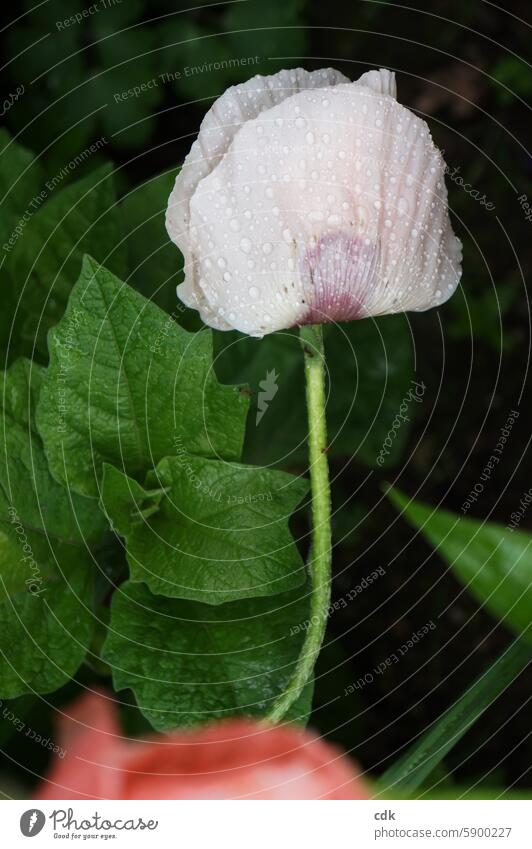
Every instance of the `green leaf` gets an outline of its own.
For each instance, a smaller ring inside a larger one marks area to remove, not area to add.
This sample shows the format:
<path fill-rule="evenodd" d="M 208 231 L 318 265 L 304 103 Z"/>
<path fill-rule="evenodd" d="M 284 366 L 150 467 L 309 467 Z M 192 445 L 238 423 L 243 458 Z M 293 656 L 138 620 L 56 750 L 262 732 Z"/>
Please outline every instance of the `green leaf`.
<path fill-rule="evenodd" d="M 10 259 L 10 271 L 22 300 L 22 308 L 26 315 L 24 335 L 41 353 L 46 353 L 46 335 L 48 330 L 63 314 L 74 282 L 79 275 L 83 254 L 90 253 L 120 275 L 126 271 L 125 249 L 122 243 L 123 228 L 114 190 L 111 165 L 94 170 L 89 176 L 65 188 L 60 188 L 63 175 L 51 175 L 45 185 L 45 201 L 33 211 L 16 246 Z"/>
<path fill-rule="evenodd" d="M 307 491 L 307 482 L 280 472 L 210 460 L 181 453 L 176 457 L 165 458 L 148 477 L 151 494 L 113 467 L 106 466 L 102 486 L 102 505 L 113 526 L 126 540 L 128 561 L 132 581 L 144 581 L 155 594 L 214 604 L 284 592 L 304 582 L 304 566 L 288 529 L 288 519 Z"/>
<path fill-rule="evenodd" d="M 387 770 L 380 779 L 379 784 L 383 793 L 388 792 L 397 785 L 399 790 L 415 791 L 445 756 L 459 741 L 484 712 L 528 664 L 532 659 L 532 648 L 525 640 L 516 640 L 434 724 L 409 751 Z"/>
<path fill-rule="evenodd" d="M 530 580 L 530 550 L 532 546 L 532 535 L 518 530 L 513 531 L 494 523 L 484 522 L 464 517 L 411 500 L 396 489 L 391 489 L 387 492 L 391 500 L 404 514 L 414 527 L 419 528 L 435 549 L 449 564 L 458 578 L 473 596 L 495 616 L 520 635 L 528 629 L 531 620 L 532 606 L 532 584 Z"/>
<path fill-rule="evenodd" d="M 174 244 L 170 240 L 165 229 L 165 214 L 169 196 L 174 184 L 177 172 L 173 169 L 156 177 L 132 190 L 124 199 L 121 205 L 126 235 L 125 245 L 127 250 L 129 274 L 127 282 L 167 312 L 172 312 L 180 308 L 185 309 L 177 299 L 176 286 L 181 280 L 182 259 Z"/>
<path fill-rule="evenodd" d="M 18 360 L 0 380 L 3 404 L 0 452 L 0 698 L 12 698 L 27 692 L 50 692 L 68 681 L 82 662 L 91 640 L 94 628 L 92 609 L 93 573 L 95 566 L 92 548 L 107 527 L 95 501 L 73 495 L 53 480 L 48 471 L 45 455 L 33 421 L 33 412 L 44 373 L 42 368 L 28 361 Z"/>
<path fill-rule="evenodd" d="M 215 607 L 198 603 L 153 596 L 143 584 L 127 583 L 118 590 L 113 598 L 111 624 L 102 655 L 112 668 L 116 690 L 129 687 L 134 691 L 140 710 L 157 730 L 191 726 L 229 716 L 264 714 L 286 685 L 301 648 L 303 632 L 291 633 L 292 625 L 308 619 L 308 597 L 306 588 L 271 598 L 238 601 Z M 310 707 L 311 684 L 289 717 L 303 720 Z"/>
<path fill-rule="evenodd" d="M 81 494 L 98 496 L 98 482 L 104 461 L 123 469 L 126 474 L 144 482 L 146 472 L 164 457 L 184 448 L 192 453 L 234 459 L 240 456 L 248 402 L 236 386 L 221 386 L 212 372 L 212 339 L 210 331 L 188 334 L 167 315 L 90 258 L 85 257 L 80 278 L 74 287 L 64 318 L 49 334 L 50 365 L 38 409 L 38 427 L 43 437 L 51 471 L 56 478 Z"/>
<path fill-rule="evenodd" d="M 146 489 L 136 481 L 114 467 L 104 463 L 100 494 L 100 505 L 114 531 L 124 537 L 129 536 L 137 526 L 142 527 L 149 515 L 158 511 L 161 500 L 165 492 L 163 488 L 152 490 Z"/>
<path fill-rule="evenodd" d="M 332 455 L 353 455 L 362 463 L 374 467 L 390 431 L 393 438 L 385 456 L 385 468 L 398 461 L 413 419 L 421 402 L 408 399 L 413 389 L 412 351 L 410 334 L 404 316 L 387 316 L 377 319 L 325 327 L 325 344 L 330 391 L 327 400 L 327 416 L 330 451 Z M 301 349 L 297 331 L 270 334 L 260 341 L 237 333 L 217 334 L 215 368 L 221 379 L 248 383 L 252 391 L 253 405 L 247 427 L 245 461 L 265 464 L 306 461 L 306 442 L 307 430 L 305 394 Z M 259 419 L 256 412 L 263 388 L 261 384 L 273 370 L 275 374 L 277 390 L 268 401 L 266 411 Z M 406 412 L 397 429 L 392 424 L 406 400 Z"/>
<path fill-rule="evenodd" d="M 0 218 L 0 239 L 4 253 L 9 253 L 13 246 L 7 242 L 12 236 L 15 244 L 19 236 L 12 231 L 27 211 L 32 209 L 31 202 L 43 187 L 43 173 L 40 165 L 31 152 L 14 141 L 6 130 L 0 128 L 0 196 L 2 200 L 2 214 Z"/>
<path fill-rule="evenodd" d="M 15 323 L 17 300 L 14 282 L 8 270 L 9 258 L 24 230 L 27 216 L 31 214 L 33 202 L 41 190 L 44 182 L 41 167 L 31 152 L 13 141 L 8 132 L 0 129 L 0 196 L 2 200 L 2 213 L 0 217 L 0 242 L 2 246 L 0 257 L 0 294 L 2 305 L 0 312 L 0 345 L 3 361 L 9 343 L 9 359 L 13 359 L 18 350 L 19 320 Z"/>

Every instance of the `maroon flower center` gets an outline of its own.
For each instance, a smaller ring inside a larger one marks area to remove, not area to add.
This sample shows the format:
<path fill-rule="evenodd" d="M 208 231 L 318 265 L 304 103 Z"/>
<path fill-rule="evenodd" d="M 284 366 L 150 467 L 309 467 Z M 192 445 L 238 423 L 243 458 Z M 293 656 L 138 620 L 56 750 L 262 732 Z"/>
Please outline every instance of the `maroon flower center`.
<path fill-rule="evenodd" d="M 364 313 L 364 304 L 377 276 L 378 254 L 377 245 L 370 240 L 354 236 L 342 230 L 321 236 L 314 245 L 306 248 L 300 260 L 300 271 L 303 283 L 304 295 L 307 311 L 298 324 L 305 324 L 352 320 L 362 317 Z"/>

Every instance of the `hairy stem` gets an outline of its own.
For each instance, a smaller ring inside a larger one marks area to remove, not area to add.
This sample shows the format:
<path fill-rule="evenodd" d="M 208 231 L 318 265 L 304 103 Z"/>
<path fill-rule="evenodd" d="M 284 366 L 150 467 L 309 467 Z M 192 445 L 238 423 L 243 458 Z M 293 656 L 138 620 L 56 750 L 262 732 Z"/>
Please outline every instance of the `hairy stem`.
<path fill-rule="evenodd" d="M 310 575 L 311 591 L 309 625 L 297 664 L 284 692 L 275 702 L 267 718 L 270 722 L 279 722 L 298 698 L 312 674 L 324 637 L 330 600 L 331 570 L 331 505 L 327 448 L 327 435 L 325 405 L 325 365 L 322 328 L 320 324 L 300 328 L 300 336 L 303 349 L 306 384 L 309 460 L 312 503 L 312 545 L 308 567 Z"/>

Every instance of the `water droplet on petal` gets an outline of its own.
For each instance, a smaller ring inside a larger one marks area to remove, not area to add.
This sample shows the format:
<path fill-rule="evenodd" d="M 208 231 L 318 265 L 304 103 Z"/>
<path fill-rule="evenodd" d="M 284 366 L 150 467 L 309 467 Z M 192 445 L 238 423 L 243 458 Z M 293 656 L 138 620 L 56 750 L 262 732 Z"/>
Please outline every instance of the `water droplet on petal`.
<path fill-rule="evenodd" d="M 400 197 L 397 206 L 399 215 L 404 215 L 408 211 L 409 205 L 409 204 L 406 198 L 402 197 Z"/>

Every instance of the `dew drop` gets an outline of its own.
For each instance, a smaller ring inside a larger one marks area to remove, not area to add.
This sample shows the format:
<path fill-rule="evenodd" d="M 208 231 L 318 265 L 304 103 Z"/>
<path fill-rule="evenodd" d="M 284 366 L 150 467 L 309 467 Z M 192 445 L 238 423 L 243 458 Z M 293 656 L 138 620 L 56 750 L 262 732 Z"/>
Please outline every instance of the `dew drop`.
<path fill-rule="evenodd" d="M 408 211 L 409 205 L 409 204 L 406 198 L 402 197 L 400 197 L 397 204 L 398 210 L 399 215 L 404 215 Z"/>
<path fill-rule="evenodd" d="M 245 237 L 241 239 L 240 244 L 240 249 L 245 253 L 249 253 L 251 249 L 251 243 L 249 239 Z"/>

